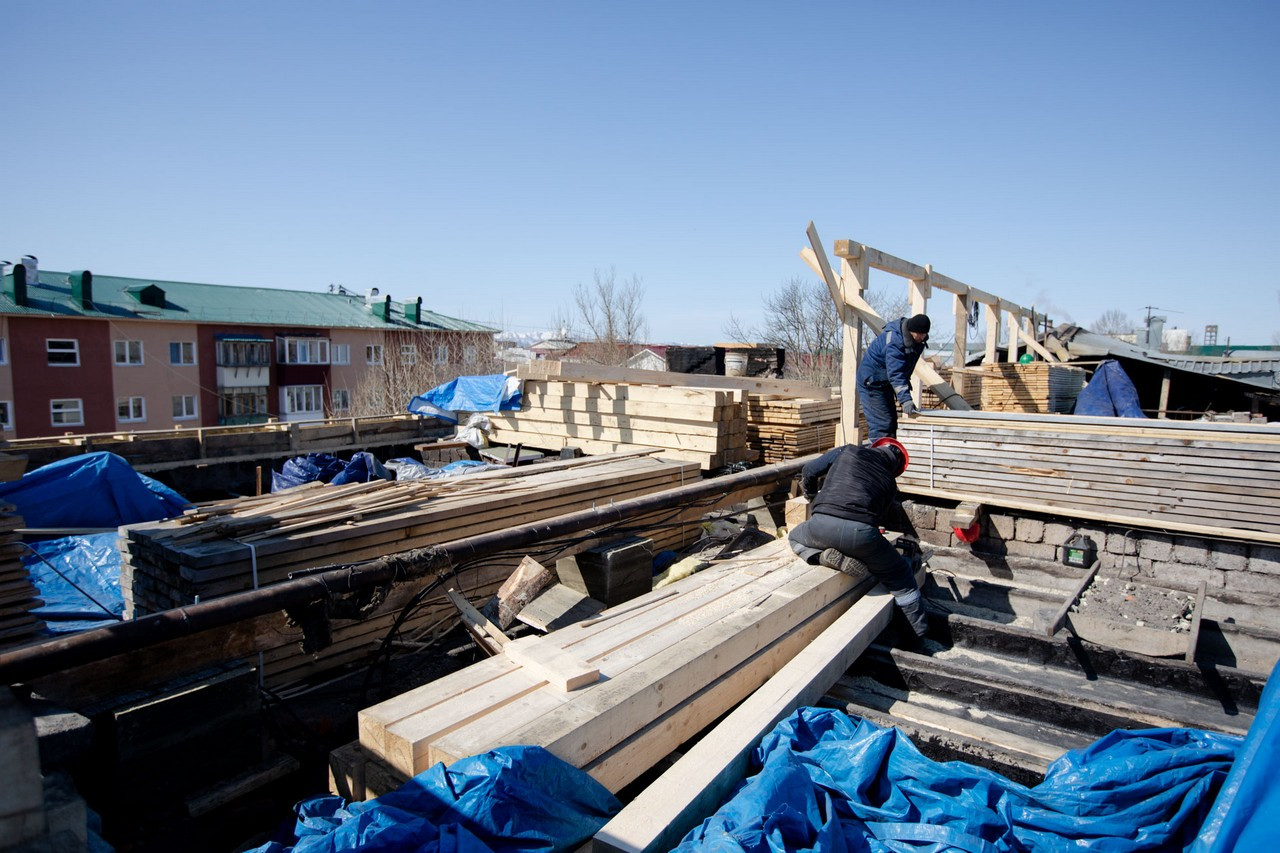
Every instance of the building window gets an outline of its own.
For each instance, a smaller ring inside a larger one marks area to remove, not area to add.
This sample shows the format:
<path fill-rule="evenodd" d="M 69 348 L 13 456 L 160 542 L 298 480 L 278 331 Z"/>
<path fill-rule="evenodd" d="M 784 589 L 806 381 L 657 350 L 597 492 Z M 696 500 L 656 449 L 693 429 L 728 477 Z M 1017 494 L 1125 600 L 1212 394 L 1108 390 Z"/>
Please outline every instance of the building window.
<path fill-rule="evenodd" d="M 122 423 L 139 422 L 144 422 L 146 419 L 144 398 L 140 396 L 117 398 L 117 420 Z"/>
<path fill-rule="evenodd" d="M 478 347 L 475 345 L 465 345 L 463 348 L 463 361 L 465 365 L 475 365 L 478 361 Z"/>
<path fill-rule="evenodd" d="M 447 364 L 449 361 L 449 347 L 445 344 L 438 344 L 434 346 L 434 360 L 436 364 Z"/>
<path fill-rule="evenodd" d="M 383 349 L 382 345 L 366 345 L 366 363 L 369 365 L 383 365 Z"/>
<path fill-rule="evenodd" d="M 221 423 L 246 422 L 251 419 L 264 418 L 269 414 L 267 406 L 267 387 L 243 387 L 239 388 L 219 388 L 219 417 Z"/>
<path fill-rule="evenodd" d="M 350 393 L 348 389 L 332 389 L 332 408 L 335 414 L 349 412 L 351 407 L 350 397 Z"/>
<path fill-rule="evenodd" d="M 138 366 L 143 364 L 143 345 L 141 341 L 133 340 L 115 340 L 114 345 L 114 361 L 117 366 Z"/>
<path fill-rule="evenodd" d="M 8 364 L 7 345 L 6 338 L 0 337 L 0 365 Z"/>
<path fill-rule="evenodd" d="M 178 366 L 191 365 L 196 365 L 195 342 L 183 341 L 185 342 L 169 342 L 169 352 L 170 364 Z"/>
<path fill-rule="evenodd" d="M 330 350 L 331 352 L 331 364 L 336 365 L 350 365 L 350 344 L 331 344 Z"/>
<path fill-rule="evenodd" d="M 196 399 L 194 395 L 174 395 L 172 398 L 172 411 L 174 420 L 189 420 L 197 417 Z"/>
<path fill-rule="evenodd" d="M 12 411 L 11 401 L 0 401 L 0 430 L 13 430 Z"/>
<path fill-rule="evenodd" d="M 416 344 L 402 344 L 400 351 L 401 362 L 406 365 L 416 365 L 418 352 Z"/>
<path fill-rule="evenodd" d="M 79 366 L 79 358 L 78 339 L 46 339 L 47 363 L 52 366 Z"/>
<path fill-rule="evenodd" d="M 51 422 L 53 426 L 82 426 L 84 423 L 82 399 L 54 399 L 50 401 Z"/>
<path fill-rule="evenodd" d="M 329 364 L 329 340 L 322 338 L 283 338 L 277 338 L 277 362 L 283 364 Z"/>
<path fill-rule="evenodd" d="M 217 365 L 229 367 L 250 367 L 267 366 L 271 364 L 269 341 L 263 340 L 223 340 L 218 342 L 217 355 Z"/>
<path fill-rule="evenodd" d="M 283 415 L 315 414 L 320 417 L 323 413 L 323 391 L 321 385 L 299 385 L 282 387 Z"/>

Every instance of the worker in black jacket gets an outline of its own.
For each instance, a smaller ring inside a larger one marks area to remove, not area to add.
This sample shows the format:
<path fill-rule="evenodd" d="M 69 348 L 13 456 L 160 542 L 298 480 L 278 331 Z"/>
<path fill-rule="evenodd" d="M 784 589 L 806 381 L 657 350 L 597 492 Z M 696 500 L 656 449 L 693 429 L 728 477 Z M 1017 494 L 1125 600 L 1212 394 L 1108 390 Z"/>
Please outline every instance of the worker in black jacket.
<path fill-rule="evenodd" d="M 905 470 L 908 459 L 904 447 L 893 438 L 881 438 L 871 446 L 849 444 L 831 450 L 804 466 L 801 477 L 802 490 L 811 503 L 811 518 L 790 530 L 789 541 L 794 551 L 806 559 L 856 575 L 863 574 L 862 566 L 890 591 L 917 635 L 923 638 L 928 628 L 927 616 L 912 566 L 881 533 L 877 522 L 897 494 L 896 477 Z"/>

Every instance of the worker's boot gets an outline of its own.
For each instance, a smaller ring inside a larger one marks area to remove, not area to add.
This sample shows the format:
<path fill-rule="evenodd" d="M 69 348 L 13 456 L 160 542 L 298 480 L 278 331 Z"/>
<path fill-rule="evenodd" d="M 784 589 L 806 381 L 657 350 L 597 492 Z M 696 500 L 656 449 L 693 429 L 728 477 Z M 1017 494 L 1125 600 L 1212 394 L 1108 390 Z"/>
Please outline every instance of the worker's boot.
<path fill-rule="evenodd" d="M 923 597 L 919 590 L 893 592 L 895 600 L 906 618 L 916 636 L 923 639 L 926 635 L 929 625 L 928 615 Z"/>
<path fill-rule="evenodd" d="M 857 559 L 844 554 L 835 548 L 827 548 L 819 555 L 819 563 L 824 566 L 836 569 L 856 579 L 867 577 L 870 573 L 866 565 Z"/>

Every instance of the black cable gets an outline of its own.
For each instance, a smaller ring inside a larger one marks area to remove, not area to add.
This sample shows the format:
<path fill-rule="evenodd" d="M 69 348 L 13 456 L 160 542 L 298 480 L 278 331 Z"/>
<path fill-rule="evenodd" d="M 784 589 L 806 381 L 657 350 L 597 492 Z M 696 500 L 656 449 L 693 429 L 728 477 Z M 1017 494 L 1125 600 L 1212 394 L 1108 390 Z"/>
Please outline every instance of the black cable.
<path fill-rule="evenodd" d="M 112 619 L 123 622 L 123 615 L 115 613 L 106 606 L 100 602 L 65 575 L 52 563 L 37 551 L 24 541 L 19 543 L 38 558 L 61 578 L 101 609 Z"/>

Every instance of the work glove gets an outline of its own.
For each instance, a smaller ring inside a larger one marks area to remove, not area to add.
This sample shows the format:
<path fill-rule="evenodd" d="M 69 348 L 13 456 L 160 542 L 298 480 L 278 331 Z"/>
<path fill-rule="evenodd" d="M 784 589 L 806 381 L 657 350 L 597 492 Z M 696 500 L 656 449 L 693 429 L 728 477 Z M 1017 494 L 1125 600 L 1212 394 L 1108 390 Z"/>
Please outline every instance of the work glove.
<path fill-rule="evenodd" d="M 904 415 L 908 417 L 913 417 L 917 415 L 919 410 L 913 401 L 909 400 L 902 403 L 902 410 Z"/>

